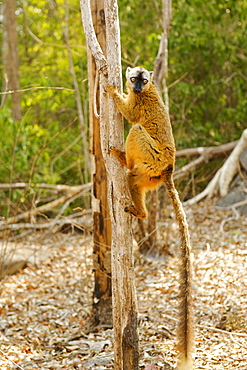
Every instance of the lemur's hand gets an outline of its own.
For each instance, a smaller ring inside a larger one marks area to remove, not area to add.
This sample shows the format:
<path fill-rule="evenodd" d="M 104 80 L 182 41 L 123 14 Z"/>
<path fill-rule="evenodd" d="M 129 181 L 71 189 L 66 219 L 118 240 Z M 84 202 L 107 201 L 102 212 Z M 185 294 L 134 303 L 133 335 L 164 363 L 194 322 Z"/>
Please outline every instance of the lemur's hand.
<path fill-rule="evenodd" d="M 112 94 L 116 92 L 117 92 L 117 88 L 116 88 L 115 84 L 113 85 L 107 85 L 105 88 L 106 92 L 110 93 L 108 94 Z"/>

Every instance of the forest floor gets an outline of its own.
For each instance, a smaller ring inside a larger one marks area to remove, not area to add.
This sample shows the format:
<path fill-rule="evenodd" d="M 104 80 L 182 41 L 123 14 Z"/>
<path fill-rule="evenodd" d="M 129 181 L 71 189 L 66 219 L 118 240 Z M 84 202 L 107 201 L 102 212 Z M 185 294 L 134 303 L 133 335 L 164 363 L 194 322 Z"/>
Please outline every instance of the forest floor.
<path fill-rule="evenodd" d="M 29 370 L 44 369 L 91 369 L 96 370 L 113 369 L 113 329 L 96 328 L 90 331 L 90 321 L 93 285 L 92 262 L 92 237 L 75 234 L 54 234 L 35 233 L 30 236 L 15 242 L 17 247 L 32 244 L 49 252 L 46 260 L 35 265 L 29 265 L 15 275 L 7 276 L 1 281 L 0 312 L 0 369 L 25 369 Z M 214 201 L 206 201 L 185 209 L 190 229 L 193 255 L 196 337 L 195 369 L 221 370 L 226 369 L 247 369 L 247 217 L 238 217 L 230 210 L 218 210 L 213 207 Z M 175 367 L 176 359 L 175 331 L 177 316 L 178 268 L 178 253 L 179 243 L 176 222 L 170 217 L 159 225 L 159 238 L 166 252 L 160 257 L 141 258 L 135 250 L 136 263 L 135 268 L 139 310 L 140 370 L 149 364 L 155 364 L 157 370 L 169 368 L 168 363 Z"/>

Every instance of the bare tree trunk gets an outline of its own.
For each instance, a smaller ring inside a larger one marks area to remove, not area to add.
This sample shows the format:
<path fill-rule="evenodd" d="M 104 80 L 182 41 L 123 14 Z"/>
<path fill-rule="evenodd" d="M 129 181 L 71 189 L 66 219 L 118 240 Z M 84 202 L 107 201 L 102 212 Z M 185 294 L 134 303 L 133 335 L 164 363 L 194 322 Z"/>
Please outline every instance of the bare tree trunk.
<path fill-rule="evenodd" d="M 114 339 L 115 357 L 115 370 L 138 370 L 138 360 L 139 356 L 138 345 L 138 322 L 137 301 L 135 287 L 135 282 L 133 256 L 132 217 L 125 213 L 124 208 L 131 202 L 124 170 L 121 164 L 112 156 L 106 155 L 106 160 L 108 172 L 108 197 L 111 211 L 112 227 L 113 232 L 112 237 L 112 272 L 113 306 Z M 107 40 L 108 81 L 111 86 L 114 82 L 119 89 L 122 90 L 121 71 L 120 35 L 118 15 L 118 8 L 116 0 L 105 0 Z M 124 144 L 124 133 L 123 118 L 116 108 L 112 98 L 109 98 L 109 114 L 108 121 L 104 122 L 109 126 L 109 133 L 103 121 L 104 133 L 109 135 L 108 140 L 104 140 L 105 144 L 105 154 L 111 146 L 117 147 L 122 149 Z"/>
<path fill-rule="evenodd" d="M 100 116 L 101 144 L 103 156 L 106 164 L 108 179 L 108 199 L 112 225 L 112 282 L 113 304 L 114 343 L 115 361 L 114 366 L 116 370 L 138 370 L 138 354 L 137 311 L 137 304 L 135 288 L 133 257 L 133 246 L 131 226 L 131 216 L 124 212 L 124 208 L 129 204 L 130 200 L 124 169 L 116 159 L 109 155 L 109 147 L 114 146 L 119 148 L 123 148 L 123 120 L 120 113 L 117 110 L 111 97 L 108 102 L 105 86 L 109 83 L 115 83 L 119 90 L 122 90 L 121 75 L 120 52 L 120 44 L 117 0 L 105 0 L 106 39 L 107 51 L 107 61 L 97 40 L 92 24 L 91 16 L 89 8 L 89 0 L 81 0 L 82 17 L 85 32 L 88 44 L 95 59 L 97 70 L 100 75 Z"/>
<path fill-rule="evenodd" d="M 155 83 L 160 92 L 160 93 L 164 92 L 164 99 L 168 114 L 169 112 L 169 103 L 167 83 L 168 73 L 168 35 L 171 21 L 172 11 L 172 0 L 162 0 L 162 18 L 161 22 L 162 30 L 162 34 L 158 53 L 154 65 L 154 77 Z"/>
<path fill-rule="evenodd" d="M 94 246 L 93 250 L 94 260 L 94 293 L 93 314 L 95 323 L 104 326 L 112 326 L 112 295 L 111 272 L 111 223 L 108 204 L 107 183 L 107 177 L 105 165 L 101 150 L 100 139 L 100 122 L 94 113 L 94 102 L 99 107 L 99 86 L 95 85 L 97 70 L 95 62 L 89 49 L 88 50 L 88 66 L 90 118 L 90 144 L 92 168 L 91 174 L 93 183 L 92 194 L 92 204 L 94 228 Z M 105 52 L 106 37 L 105 32 L 104 0 L 91 0 L 90 4 L 94 28 L 101 47 Z"/>
<path fill-rule="evenodd" d="M 13 119 L 20 121 L 21 119 L 21 107 L 20 100 L 21 98 L 19 90 L 20 90 L 19 77 L 19 68 L 18 45 L 18 37 L 17 30 L 16 13 L 15 15 L 16 8 L 16 4 L 15 0 L 5 0 L 3 8 L 3 24 L 4 28 L 3 45 L 3 50 L 4 72 L 6 73 L 8 84 L 8 90 L 14 90 L 11 96 L 13 105 L 12 110 Z"/>

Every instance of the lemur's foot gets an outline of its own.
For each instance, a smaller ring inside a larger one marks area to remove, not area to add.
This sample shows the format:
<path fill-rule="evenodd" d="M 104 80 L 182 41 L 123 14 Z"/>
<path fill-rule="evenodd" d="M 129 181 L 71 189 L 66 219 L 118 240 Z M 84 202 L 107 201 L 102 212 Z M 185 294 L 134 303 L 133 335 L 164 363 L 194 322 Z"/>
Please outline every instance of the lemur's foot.
<path fill-rule="evenodd" d="M 123 166 L 127 167 L 126 159 L 126 155 L 125 152 L 118 149 L 114 147 L 110 147 L 109 152 L 111 154 L 115 156 L 120 162 Z"/>
<path fill-rule="evenodd" d="M 141 212 L 139 211 L 132 205 L 133 206 L 125 207 L 124 211 L 128 213 L 130 213 L 136 217 L 140 219 L 147 219 L 148 217 L 147 213 L 145 211 Z"/>
<path fill-rule="evenodd" d="M 112 146 L 109 148 L 109 153 L 115 155 L 119 153 L 120 151 L 120 150 Z"/>

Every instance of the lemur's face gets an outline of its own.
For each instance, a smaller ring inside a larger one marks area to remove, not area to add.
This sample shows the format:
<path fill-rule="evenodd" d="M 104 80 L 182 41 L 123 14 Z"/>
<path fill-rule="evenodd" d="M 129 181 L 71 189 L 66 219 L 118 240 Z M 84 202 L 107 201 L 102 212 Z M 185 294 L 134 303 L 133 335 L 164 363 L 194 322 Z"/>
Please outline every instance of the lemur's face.
<path fill-rule="evenodd" d="M 153 72 L 150 72 L 145 69 L 141 67 L 137 67 L 133 68 L 128 67 L 126 71 L 127 87 L 131 89 L 134 93 L 138 94 L 143 92 L 149 89 L 151 82 L 152 82 Z"/>

